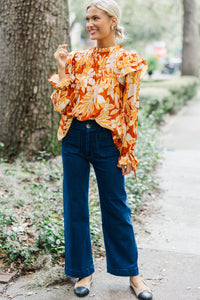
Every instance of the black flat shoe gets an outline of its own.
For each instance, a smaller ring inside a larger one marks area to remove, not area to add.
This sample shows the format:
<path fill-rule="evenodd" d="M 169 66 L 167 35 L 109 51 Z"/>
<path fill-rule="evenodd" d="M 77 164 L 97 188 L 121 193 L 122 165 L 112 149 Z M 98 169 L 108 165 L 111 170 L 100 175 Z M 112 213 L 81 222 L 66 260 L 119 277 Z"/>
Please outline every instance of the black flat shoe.
<path fill-rule="evenodd" d="M 77 287 L 75 288 L 74 289 L 74 293 L 79 297 L 84 297 L 88 295 L 89 293 L 89 289 L 85 287 Z"/>
<path fill-rule="evenodd" d="M 130 279 L 130 285 L 132 289 L 133 289 L 135 293 L 138 298 L 138 299 L 143 300 L 151 300 L 153 297 L 153 295 L 151 291 L 144 281 L 142 280 L 145 286 L 143 289 L 139 288 L 136 288 L 132 281 Z"/>
<path fill-rule="evenodd" d="M 76 283 L 74 287 L 74 293 L 79 297 L 84 297 L 88 295 L 90 291 L 90 289 L 92 282 L 92 276 L 90 281 L 87 280 L 89 279 L 84 278 L 80 278 Z"/>
<path fill-rule="evenodd" d="M 153 297 L 152 293 L 147 291 L 145 291 L 143 292 L 138 295 L 138 299 L 143 300 L 151 300 Z"/>

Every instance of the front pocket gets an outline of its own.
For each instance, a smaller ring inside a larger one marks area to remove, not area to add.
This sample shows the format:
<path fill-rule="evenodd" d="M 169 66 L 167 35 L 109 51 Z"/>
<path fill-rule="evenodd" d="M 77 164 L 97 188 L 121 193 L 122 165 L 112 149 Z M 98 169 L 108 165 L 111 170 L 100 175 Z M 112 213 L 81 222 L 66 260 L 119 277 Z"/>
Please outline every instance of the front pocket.
<path fill-rule="evenodd" d="M 109 130 L 105 130 L 105 131 L 98 135 L 97 139 L 98 151 L 98 155 L 102 157 L 109 157 L 115 155 L 119 155 L 119 152 L 115 145 L 113 140 L 111 131 Z"/>
<path fill-rule="evenodd" d="M 68 133 L 66 135 L 62 141 L 62 147 L 66 148 L 64 149 L 72 147 L 76 148 L 80 148 L 81 143 L 80 139 L 81 141 L 81 134 L 79 129 L 75 128 L 72 125 L 69 129 Z"/>

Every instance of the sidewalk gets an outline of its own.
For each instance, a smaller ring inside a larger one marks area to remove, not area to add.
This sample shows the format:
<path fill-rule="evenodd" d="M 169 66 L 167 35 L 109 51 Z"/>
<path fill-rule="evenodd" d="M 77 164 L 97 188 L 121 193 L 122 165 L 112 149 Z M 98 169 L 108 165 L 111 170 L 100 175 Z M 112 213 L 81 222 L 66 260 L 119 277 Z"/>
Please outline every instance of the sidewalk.
<path fill-rule="evenodd" d="M 149 204 L 148 214 L 140 215 L 135 225 L 134 224 L 139 251 L 139 258 L 140 272 L 154 292 L 154 300 L 200 300 L 200 94 L 197 98 L 189 102 L 177 115 L 169 117 L 169 123 L 162 128 L 162 144 L 165 149 L 163 163 L 157 170 L 161 188 L 163 191 L 158 199 Z M 94 281 L 90 295 L 83 299 L 106 300 L 132 300 L 137 299 L 132 292 L 129 287 L 127 278 L 112 276 L 106 272 L 105 259 L 98 259 L 96 262 L 96 271 L 94 277 Z M 17 300 L 23 300 L 27 299 L 32 300 L 73 300 L 78 299 L 73 292 L 73 282 L 63 285 L 40 289 L 26 289 L 30 277 L 26 276 L 19 279 L 9 287 L 5 294 L 12 296 Z M 0 299 L 10 299 L 7 297 L 0 297 Z"/>

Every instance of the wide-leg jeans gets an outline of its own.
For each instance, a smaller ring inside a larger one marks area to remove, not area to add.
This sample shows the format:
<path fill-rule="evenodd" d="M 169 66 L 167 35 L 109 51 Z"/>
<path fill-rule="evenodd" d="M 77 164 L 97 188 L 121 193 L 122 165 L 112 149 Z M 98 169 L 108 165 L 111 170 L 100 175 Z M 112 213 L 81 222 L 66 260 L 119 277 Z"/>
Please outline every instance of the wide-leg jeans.
<path fill-rule="evenodd" d="M 64 224 L 65 236 L 65 274 L 71 277 L 82 278 L 91 275 L 94 271 L 90 233 L 88 196 L 89 182 L 90 164 L 92 164 L 96 175 L 99 193 L 104 241 L 106 251 L 107 271 L 113 275 L 122 276 L 135 276 L 139 274 L 137 261 L 138 259 L 138 253 L 131 218 L 131 211 L 127 202 L 127 198 L 125 190 L 125 183 L 121 168 L 117 167 L 118 158 L 120 154 L 113 141 L 111 131 L 98 125 L 96 120 L 78 121 L 75 117 L 67 134 L 62 141 L 63 179 Z"/>

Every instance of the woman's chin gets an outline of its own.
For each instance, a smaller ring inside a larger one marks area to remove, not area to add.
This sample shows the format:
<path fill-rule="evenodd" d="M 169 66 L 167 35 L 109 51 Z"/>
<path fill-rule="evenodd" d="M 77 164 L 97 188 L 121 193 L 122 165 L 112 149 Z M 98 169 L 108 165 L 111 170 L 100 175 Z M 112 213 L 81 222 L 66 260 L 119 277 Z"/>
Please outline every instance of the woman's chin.
<path fill-rule="evenodd" d="M 90 35 L 90 39 L 93 40 L 97 40 L 99 38 L 95 37 L 95 35 Z"/>

